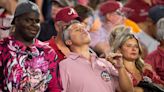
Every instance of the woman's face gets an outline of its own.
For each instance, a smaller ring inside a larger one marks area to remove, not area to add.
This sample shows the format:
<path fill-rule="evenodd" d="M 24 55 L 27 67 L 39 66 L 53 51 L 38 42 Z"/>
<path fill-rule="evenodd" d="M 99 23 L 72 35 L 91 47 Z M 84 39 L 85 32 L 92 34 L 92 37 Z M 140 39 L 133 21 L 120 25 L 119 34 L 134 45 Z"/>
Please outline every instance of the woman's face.
<path fill-rule="evenodd" d="M 139 46 L 137 40 L 135 38 L 131 38 L 126 41 L 125 42 L 122 46 L 121 49 L 120 48 L 122 55 L 123 53 L 123 58 L 125 58 L 127 60 L 132 61 L 136 60 L 139 56 Z"/>

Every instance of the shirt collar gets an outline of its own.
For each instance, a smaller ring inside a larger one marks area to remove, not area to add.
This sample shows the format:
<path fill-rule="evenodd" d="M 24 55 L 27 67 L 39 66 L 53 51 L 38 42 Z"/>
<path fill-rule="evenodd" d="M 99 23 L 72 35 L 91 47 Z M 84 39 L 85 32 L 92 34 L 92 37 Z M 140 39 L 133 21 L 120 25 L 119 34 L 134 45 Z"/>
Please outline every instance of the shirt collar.
<path fill-rule="evenodd" d="M 83 56 L 77 53 L 71 52 L 68 54 L 68 58 L 69 57 L 74 60 L 79 59 L 77 58 L 82 57 L 85 58 Z M 93 53 L 91 53 L 91 57 L 93 57 L 97 58 L 97 56 Z"/>

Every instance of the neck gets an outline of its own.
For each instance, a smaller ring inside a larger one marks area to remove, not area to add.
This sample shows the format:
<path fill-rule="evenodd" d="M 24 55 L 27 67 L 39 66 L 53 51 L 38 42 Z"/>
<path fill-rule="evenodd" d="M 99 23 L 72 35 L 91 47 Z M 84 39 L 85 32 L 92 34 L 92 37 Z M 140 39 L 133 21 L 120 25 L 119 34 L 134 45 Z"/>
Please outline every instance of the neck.
<path fill-rule="evenodd" d="M 13 35 L 15 39 L 23 43 L 27 46 L 32 45 L 34 41 L 33 42 L 34 39 L 29 41 L 25 40 L 19 33 L 14 32 Z"/>
<path fill-rule="evenodd" d="M 65 45 L 62 39 L 62 34 L 60 33 L 56 36 L 55 41 L 55 42 L 57 46 L 61 51 L 64 55 L 68 55 L 69 51 L 70 52 L 69 48 Z"/>
<path fill-rule="evenodd" d="M 62 47 L 65 46 L 65 45 L 62 39 L 62 33 L 58 33 L 58 34 L 55 39 L 55 41 L 59 48 L 61 45 Z"/>
<path fill-rule="evenodd" d="M 132 61 L 124 59 L 123 61 L 123 65 L 124 64 L 127 69 L 128 67 L 128 70 L 133 70 L 135 67 L 135 61 Z"/>
<path fill-rule="evenodd" d="M 71 51 L 77 53 L 81 55 L 89 60 L 90 58 L 89 46 L 88 45 L 85 45 L 81 46 L 72 46 L 70 47 Z"/>

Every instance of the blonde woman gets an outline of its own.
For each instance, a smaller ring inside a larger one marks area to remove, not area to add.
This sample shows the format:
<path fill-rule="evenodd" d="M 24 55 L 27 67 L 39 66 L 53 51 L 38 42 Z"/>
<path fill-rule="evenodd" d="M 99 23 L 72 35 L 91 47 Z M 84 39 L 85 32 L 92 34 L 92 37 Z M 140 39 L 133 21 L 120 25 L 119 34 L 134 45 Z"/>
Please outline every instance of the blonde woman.
<path fill-rule="evenodd" d="M 162 91 L 158 91 L 155 89 L 156 91 L 153 91 L 153 88 L 150 88 L 143 86 L 141 82 L 146 80 L 147 81 L 154 83 L 159 84 L 162 86 L 164 85 L 164 82 L 159 79 L 159 78 L 153 70 L 151 66 L 148 64 L 144 63 L 143 59 L 141 58 L 142 54 L 142 50 L 140 44 L 138 40 L 131 32 L 132 29 L 128 27 L 122 26 L 118 26 L 120 27 L 115 28 L 115 30 L 113 30 L 110 36 L 111 50 L 113 52 L 121 53 L 123 57 L 123 63 L 132 80 L 135 92 L 164 92 Z M 109 60 L 111 59 L 109 58 L 108 58 Z"/>

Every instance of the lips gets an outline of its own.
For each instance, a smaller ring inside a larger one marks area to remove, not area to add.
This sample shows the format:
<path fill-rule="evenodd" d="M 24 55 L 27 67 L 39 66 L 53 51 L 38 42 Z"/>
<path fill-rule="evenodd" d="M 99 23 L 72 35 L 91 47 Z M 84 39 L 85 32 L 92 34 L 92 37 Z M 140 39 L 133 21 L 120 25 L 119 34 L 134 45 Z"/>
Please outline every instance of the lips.
<path fill-rule="evenodd" d="M 39 33 L 38 32 L 37 30 L 31 30 L 30 33 L 35 34 Z"/>
<path fill-rule="evenodd" d="M 137 53 L 131 53 L 131 55 L 137 55 Z"/>

